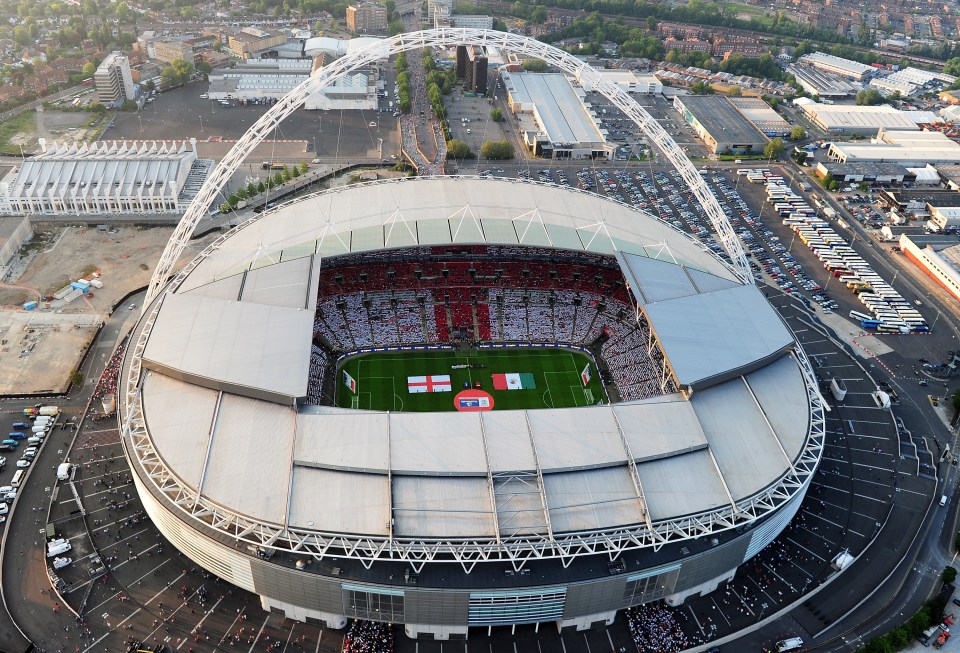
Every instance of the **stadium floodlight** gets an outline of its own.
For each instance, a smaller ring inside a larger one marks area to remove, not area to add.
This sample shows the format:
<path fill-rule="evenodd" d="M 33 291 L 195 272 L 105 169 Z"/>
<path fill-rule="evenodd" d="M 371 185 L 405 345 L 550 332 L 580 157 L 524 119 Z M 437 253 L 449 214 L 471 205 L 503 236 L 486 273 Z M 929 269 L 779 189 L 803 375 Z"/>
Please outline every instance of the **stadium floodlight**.
<path fill-rule="evenodd" d="M 678 172 L 707 214 L 722 246 L 728 255 L 739 278 L 746 285 L 754 282 L 742 245 L 715 196 L 697 169 L 666 130 L 626 92 L 605 78 L 587 63 L 553 46 L 522 35 L 482 29 L 441 27 L 434 29 L 405 33 L 369 43 L 321 68 L 279 100 L 259 118 L 214 169 L 188 207 L 163 251 L 150 282 L 142 310 L 146 311 L 165 283 L 198 224 L 234 174 L 257 146 L 284 120 L 301 107 L 310 95 L 371 64 L 399 53 L 427 48 L 466 45 L 494 48 L 540 59 L 574 77 L 583 85 L 591 86 L 627 115 L 643 132 L 649 142 L 655 143 Z"/>

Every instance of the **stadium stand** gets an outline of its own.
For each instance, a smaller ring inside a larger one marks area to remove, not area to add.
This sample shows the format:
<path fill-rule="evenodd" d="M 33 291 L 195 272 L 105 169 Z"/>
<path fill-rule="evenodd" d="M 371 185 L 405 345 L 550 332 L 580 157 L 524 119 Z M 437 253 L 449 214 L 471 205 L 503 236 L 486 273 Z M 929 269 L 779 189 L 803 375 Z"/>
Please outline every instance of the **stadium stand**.
<path fill-rule="evenodd" d="M 652 397 L 674 389 L 661 371 L 663 358 L 645 323 L 636 319 L 636 311 L 614 259 L 588 253 L 529 247 L 488 246 L 426 247 L 348 255 L 330 259 L 320 273 L 313 359 L 310 370 L 311 400 L 323 401 L 323 378 L 335 357 L 330 352 L 347 353 L 360 348 L 450 342 L 513 342 L 560 343 L 587 347 L 603 340 L 597 351 L 622 401 Z"/>

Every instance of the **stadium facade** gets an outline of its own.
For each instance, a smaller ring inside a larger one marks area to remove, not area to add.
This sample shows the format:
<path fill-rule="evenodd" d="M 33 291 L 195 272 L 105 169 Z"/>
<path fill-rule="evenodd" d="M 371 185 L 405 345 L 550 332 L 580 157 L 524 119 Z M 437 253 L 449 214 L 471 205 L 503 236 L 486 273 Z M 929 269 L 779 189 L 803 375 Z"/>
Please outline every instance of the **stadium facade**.
<path fill-rule="evenodd" d="M 785 528 L 799 508 L 823 450 L 823 405 L 803 351 L 757 287 L 742 282 L 735 269 L 695 239 L 645 213 L 589 193 L 530 182 L 450 177 L 379 182 L 318 193 L 257 216 L 216 240 L 180 272 L 147 307 L 132 335 L 121 378 L 123 443 L 144 508 L 166 539 L 201 567 L 261 598 L 262 606 L 291 618 L 341 627 L 352 617 L 403 624 L 409 636 L 464 637 L 470 627 L 550 623 L 579 629 L 611 620 L 625 608 L 660 599 L 674 605 L 726 582 Z M 562 342 L 591 350 L 612 400 L 577 408 L 435 413 L 381 412 L 337 408 L 325 399 L 337 379 L 335 359 L 363 347 L 451 344 L 472 347 L 478 342 Z"/>

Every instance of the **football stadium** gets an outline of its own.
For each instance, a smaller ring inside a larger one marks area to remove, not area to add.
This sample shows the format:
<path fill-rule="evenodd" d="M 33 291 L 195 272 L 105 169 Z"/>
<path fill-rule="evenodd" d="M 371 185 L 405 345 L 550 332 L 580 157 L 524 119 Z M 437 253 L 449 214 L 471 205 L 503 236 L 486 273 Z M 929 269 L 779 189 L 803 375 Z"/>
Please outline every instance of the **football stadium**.
<path fill-rule="evenodd" d="M 823 449 L 823 407 L 802 348 L 757 287 L 743 282 L 734 267 L 690 236 L 644 212 L 580 190 L 526 181 L 467 177 L 427 177 L 362 184 L 316 193 L 255 216 L 220 237 L 185 266 L 144 309 L 124 361 L 123 442 L 144 507 L 165 537 L 200 567 L 260 597 L 263 608 L 338 629 L 354 618 L 403 625 L 409 637 L 466 637 L 470 628 L 549 623 L 578 629 L 613 620 L 618 611 L 661 599 L 672 606 L 718 587 L 783 531 L 800 506 Z"/>
<path fill-rule="evenodd" d="M 401 624 L 409 637 L 467 637 L 470 629 L 531 624 L 582 629 L 614 620 L 618 612 L 660 600 L 673 606 L 719 587 L 777 537 L 797 512 L 820 460 L 824 443 L 824 404 L 801 346 L 755 284 L 735 234 L 711 191 L 677 144 L 631 97 L 574 56 L 521 35 L 467 28 L 439 28 L 373 40 L 318 70 L 265 113 L 219 164 L 184 214 L 160 259 L 123 362 L 120 409 L 122 441 L 144 509 L 168 541 L 202 568 L 259 597 L 264 610 L 338 629 L 354 618 L 377 634 L 377 624 Z M 243 221 L 174 272 L 195 227 L 255 146 L 312 93 L 362 66 L 397 53 L 466 44 L 538 57 L 598 90 L 635 122 L 674 166 L 708 214 L 724 255 L 644 211 L 580 190 L 519 180 L 432 176 L 353 185 L 301 197 Z"/>

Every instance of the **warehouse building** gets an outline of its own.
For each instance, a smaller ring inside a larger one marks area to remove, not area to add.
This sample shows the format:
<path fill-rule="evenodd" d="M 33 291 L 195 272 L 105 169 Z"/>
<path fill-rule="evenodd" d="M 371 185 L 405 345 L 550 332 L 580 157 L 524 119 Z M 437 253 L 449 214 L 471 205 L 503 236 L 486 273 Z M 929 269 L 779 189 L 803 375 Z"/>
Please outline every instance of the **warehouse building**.
<path fill-rule="evenodd" d="M 208 75 L 210 100 L 235 100 L 246 102 L 279 99 L 307 78 L 316 64 L 311 59 L 248 59 L 231 68 L 215 69 Z M 376 90 L 372 80 L 376 79 L 376 75 L 368 72 L 358 72 L 339 80 L 308 98 L 305 104 L 305 109 L 355 109 L 376 110 Z"/>
<path fill-rule="evenodd" d="M 629 93 L 652 94 L 663 94 L 663 84 L 654 74 L 638 74 L 633 71 L 618 69 L 598 69 L 597 71 L 603 80 L 613 83 L 624 91 Z M 583 86 L 584 91 L 591 92 L 595 90 L 592 84 L 585 82 Z"/>
<path fill-rule="evenodd" d="M 616 148 L 607 142 L 584 103 L 584 91 L 573 87 L 570 81 L 561 74 L 514 73 L 504 72 L 501 76 L 508 94 L 508 103 L 511 110 L 518 118 L 522 138 L 530 151 L 539 156 L 558 159 L 579 159 L 612 158 Z"/>
<path fill-rule="evenodd" d="M 783 118 L 766 102 L 758 97 L 730 97 L 726 98 L 739 112 L 767 137 L 783 137 L 788 136 L 793 126 Z"/>
<path fill-rule="evenodd" d="M 945 85 L 952 84 L 957 78 L 947 74 L 907 67 L 886 76 L 870 80 L 869 86 L 878 90 L 886 96 L 898 93 L 905 97 L 916 95 L 928 91 L 938 90 Z"/>
<path fill-rule="evenodd" d="M 909 234 L 901 234 L 899 244 L 902 253 L 922 270 L 924 274 L 930 277 L 957 299 L 960 299 L 960 247 L 957 243 L 955 236 L 950 237 Z"/>
<path fill-rule="evenodd" d="M 828 98 L 853 96 L 856 91 L 854 86 L 836 75 L 810 66 L 792 64 L 787 67 L 787 72 L 793 75 L 806 92 L 812 95 Z"/>
<path fill-rule="evenodd" d="M 940 132 L 890 130 L 882 129 L 877 137 L 868 142 L 832 142 L 827 155 L 829 160 L 844 163 L 863 161 L 884 162 L 892 162 L 907 167 L 923 167 L 929 164 L 960 164 L 960 145 Z"/>
<path fill-rule="evenodd" d="M 25 160 L 19 167 L 11 169 L 0 180 L 0 214 L 46 215 L 181 214 L 197 192 L 213 166 L 213 161 L 197 159 L 196 140 L 185 141 L 99 142 L 90 145 L 71 143 L 47 143 L 45 139 L 40 139 L 41 154 Z"/>
<path fill-rule="evenodd" d="M 692 95 L 674 97 L 674 106 L 691 126 L 714 154 L 729 153 L 761 153 L 768 140 L 725 96 L 698 96 Z"/>
<path fill-rule="evenodd" d="M 900 185 L 914 181 L 914 175 L 905 167 L 896 163 L 857 161 L 849 163 L 818 162 L 815 172 L 821 179 L 829 175 L 834 179 L 842 183 L 857 182 L 864 182 L 882 185 Z"/>
<path fill-rule="evenodd" d="M 816 68 L 825 72 L 859 81 L 863 81 L 877 70 L 868 65 L 821 52 L 814 52 L 800 57 L 799 63 Z"/>
<path fill-rule="evenodd" d="M 929 111 L 902 111 L 889 105 L 864 106 L 842 105 L 830 105 L 813 102 L 805 97 L 794 101 L 812 122 L 824 130 L 835 134 L 852 135 L 856 134 L 866 137 L 874 136 L 882 130 L 919 131 L 922 124 L 931 124 L 943 121 L 936 113 Z"/>

